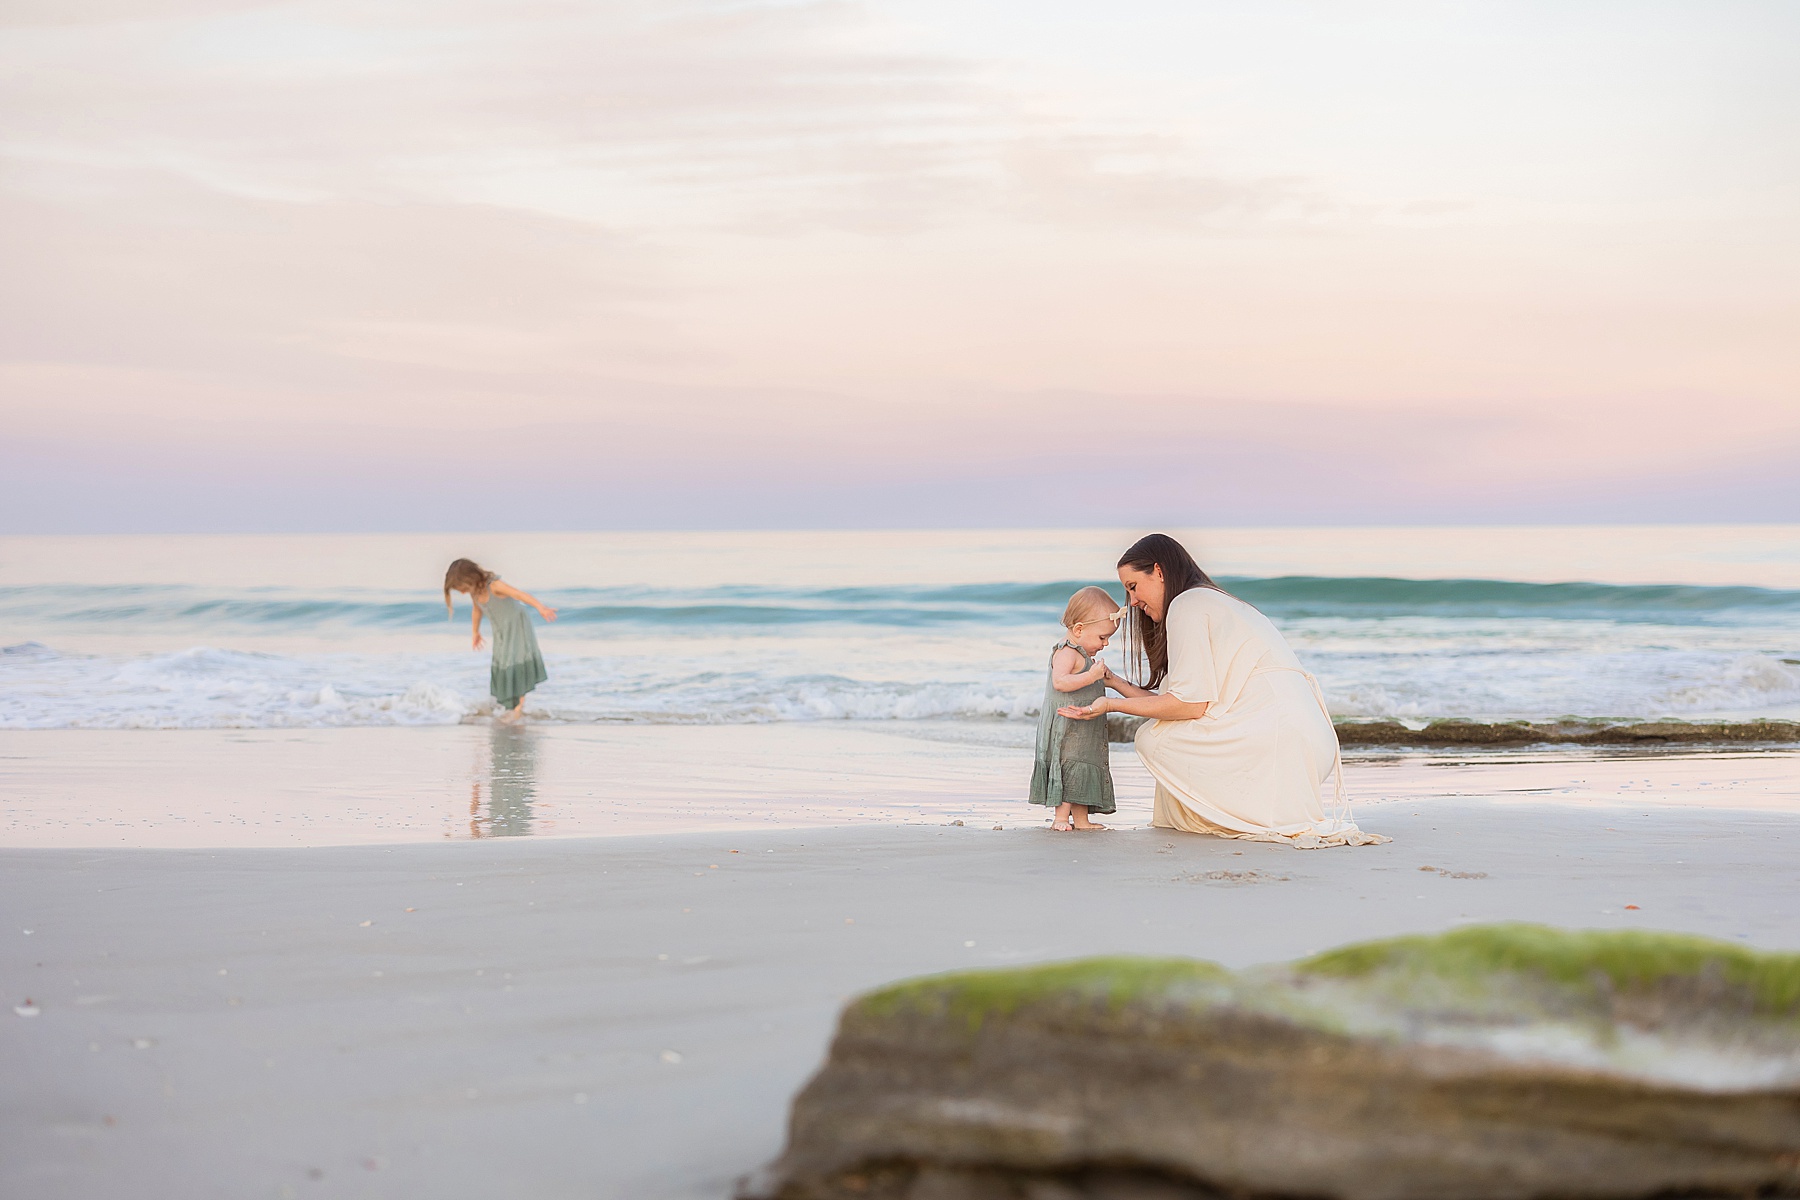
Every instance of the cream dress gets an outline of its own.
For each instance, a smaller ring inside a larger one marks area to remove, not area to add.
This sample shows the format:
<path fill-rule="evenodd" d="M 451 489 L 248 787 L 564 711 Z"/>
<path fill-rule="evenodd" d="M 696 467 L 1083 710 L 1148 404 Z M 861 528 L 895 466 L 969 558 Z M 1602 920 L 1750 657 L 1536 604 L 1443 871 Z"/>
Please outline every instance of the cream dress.
<path fill-rule="evenodd" d="M 1146 721 L 1135 736 L 1138 753 L 1155 780 L 1154 826 L 1231 838 L 1284 842 L 1301 848 L 1372 844 L 1392 840 L 1357 829 L 1341 799 L 1341 766 L 1337 738 L 1315 679 L 1303 669 L 1277 628 L 1255 608 L 1214 588 L 1188 589 L 1171 602 L 1166 616 L 1168 671 L 1160 692 L 1191 703 L 1208 703 L 1206 714 L 1196 720 Z M 1335 773 L 1333 813 L 1327 815 L 1323 789 Z"/>

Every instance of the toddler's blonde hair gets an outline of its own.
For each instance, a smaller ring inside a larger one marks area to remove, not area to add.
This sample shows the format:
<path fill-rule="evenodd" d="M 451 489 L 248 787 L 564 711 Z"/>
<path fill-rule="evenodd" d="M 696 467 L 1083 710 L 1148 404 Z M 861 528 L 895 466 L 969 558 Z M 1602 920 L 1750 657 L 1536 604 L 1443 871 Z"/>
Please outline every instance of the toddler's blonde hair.
<path fill-rule="evenodd" d="M 1073 628 L 1074 624 L 1109 619 L 1118 611 L 1119 605 L 1109 593 L 1097 586 L 1088 586 L 1080 589 L 1070 598 L 1062 618 L 1064 628 Z"/>

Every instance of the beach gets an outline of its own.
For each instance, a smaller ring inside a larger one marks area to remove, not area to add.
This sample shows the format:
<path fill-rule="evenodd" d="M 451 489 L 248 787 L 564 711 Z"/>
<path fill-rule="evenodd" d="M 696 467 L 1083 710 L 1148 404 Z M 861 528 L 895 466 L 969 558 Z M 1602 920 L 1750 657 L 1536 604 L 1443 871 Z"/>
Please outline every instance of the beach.
<path fill-rule="evenodd" d="M 1352 760 L 1347 771 L 1361 823 L 1396 840 L 1384 846 L 1312 851 L 1123 828 L 1095 835 L 1049 833 L 1020 802 L 965 816 L 611 836 L 423 837 L 397 844 L 227 845 L 156 849 L 94 845 L 0 849 L 0 975 L 6 990 L 0 1193 L 33 1197 L 452 1196 L 715 1198 L 779 1150 L 787 1100 L 822 1060 L 839 1006 L 858 991 L 914 974 L 1112 953 L 1195 956 L 1234 966 L 1279 961 L 1355 940 L 1497 920 L 1688 931 L 1765 949 L 1800 950 L 1800 754 L 1779 751 L 1703 754 L 1384 756 Z M 1138 824 L 1141 797 L 1119 817 Z"/>
<path fill-rule="evenodd" d="M 1735 951 L 1800 951 L 1800 175 L 1800 5 L 1388 5 L 719 0 L 617 4 L 23 3 L 0 9 L 0 412 L 0 1200 L 725 1200 L 781 1153 L 792 1099 L 823 1064 L 820 1173 L 780 1176 L 769 1200 L 1167 1200 L 1422 1200 L 1551 1199 L 1625 1195 L 1625 1168 L 1689 1153 L 1709 1173 L 1645 1174 L 1637 1197 L 1800 1189 L 1800 1129 L 1764 1134 L 1773 1054 L 1800 1056 L 1800 963 Z M 1700 934 L 1732 949 L 1517 929 L 1344 954 L 1299 970 L 1221 974 L 1378 939 L 1498 922 Z M 1557 1109 L 1512 1065 L 1570 1041 L 1641 1072 Z M 829 1053 L 845 1004 L 913 976 L 1121 958 L 891 991 L 863 1006 L 876 1054 Z M 1442 1101 L 1469 1048 L 1502 1064 L 1465 1089 L 1478 1123 Z M 1711 1108 L 1746 1078 L 1763 1088 L 1731 1143 Z M 1677 1077 L 1709 1090 L 1659 1109 L 1630 1080 Z M 1580 1172 L 1545 1172 L 1549 1142 L 1591 1121 L 1617 1130 L 1565 1140 Z M 1118 1036 L 1065 1060 L 1104 994 Z M 1402 1040 L 1424 1049 L 1403 1084 L 1368 1068 Z M 1093 1113 L 1141 1125 L 1083 1146 Z"/>
<path fill-rule="evenodd" d="M 1111 746 L 1119 809 L 1105 834 L 1056 834 L 1024 799 L 1046 663 L 1070 591 L 1100 581 L 1124 534 L 1080 531 L 0 539 L 0 1161 L 0 1195 L 40 1198 L 392 1196 L 717 1200 L 779 1150 L 788 1100 L 823 1059 L 840 1006 L 860 991 L 922 973 L 1112 954 L 1186 955 L 1243 967 L 1382 936 L 1488 920 L 1690 931 L 1764 949 L 1800 949 L 1800 746 L 1800 529 L 1222 530 L 1192 535 L 1234 589 L 1266 611 L 1321 683 L 1345 744 L 1344 790 L 1359 824 L 1391 844 L 1309 851 L 1151 830 L 1151 782 L 1131 743 Z M 484 654 L 470 651 L 466 606 L 450 624 L 432 587 L 448 554 L 474 552 L 561 610 L 537 630 L 551 674 L 516 728 L 494 722 Z"/>

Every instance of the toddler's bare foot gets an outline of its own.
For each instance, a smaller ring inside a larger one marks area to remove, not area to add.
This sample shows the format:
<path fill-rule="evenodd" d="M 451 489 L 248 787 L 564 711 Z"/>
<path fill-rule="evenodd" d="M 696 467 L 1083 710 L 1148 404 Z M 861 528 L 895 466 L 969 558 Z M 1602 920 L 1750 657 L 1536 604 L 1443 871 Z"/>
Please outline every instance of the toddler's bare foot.
<path fill-rule="evenodd" d="M 1076 831 L 1103 831 L 1109 827 L 1101 824 L 1089 822 L 1073 823 L 1072 828 Z"/>

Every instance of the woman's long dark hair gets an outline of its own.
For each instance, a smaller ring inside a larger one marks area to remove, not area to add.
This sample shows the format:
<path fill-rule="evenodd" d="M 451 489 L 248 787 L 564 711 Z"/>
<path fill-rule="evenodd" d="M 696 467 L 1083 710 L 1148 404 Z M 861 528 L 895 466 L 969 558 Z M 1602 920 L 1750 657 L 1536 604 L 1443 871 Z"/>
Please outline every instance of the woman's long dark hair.
<path fill-rule="evenodd" d="M 1165 621 L 1152 620 L 1142 608 L 1131 608 L 1128 656 L 1134 651 L 1139 660 L 1148 666 L 1149 673 L 1142 686 L 1156 688 L 1167 675 L 1168 663 L 1165 623 L 1170 603 L 1183 592 L 1200 587 L 1224 591 L 1206 573 L 1183 546 L 1168 534 L 1154 533 L 1139 539 L 1118 560 L 1117 566 L 1149 574 L 1157 567 L 1161 567 L 1165 586 L 1163 610 Z"/>

